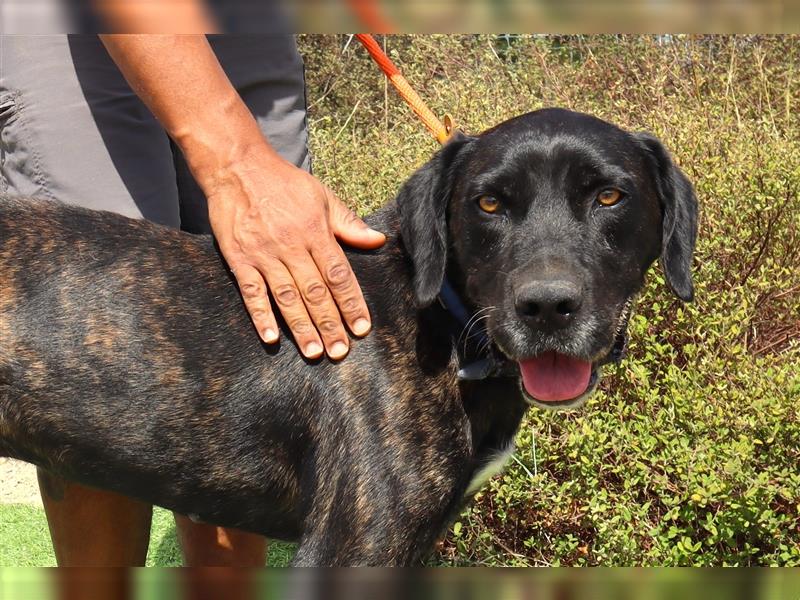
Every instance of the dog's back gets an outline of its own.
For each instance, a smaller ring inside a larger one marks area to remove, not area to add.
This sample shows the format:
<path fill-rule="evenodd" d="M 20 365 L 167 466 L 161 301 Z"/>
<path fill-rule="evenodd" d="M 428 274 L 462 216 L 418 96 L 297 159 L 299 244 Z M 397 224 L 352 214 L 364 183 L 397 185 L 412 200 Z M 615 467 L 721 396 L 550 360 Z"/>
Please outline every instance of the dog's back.
<path fill-rule="evenodd" d="M 308 364 L 294 348 L 285 328 L 280 349 L 263 345 L 251 325 L 234 284 L 209 237 L 189 235 L 145 222 L 45 201 L 1 199 L 0 210 L 0 453 L 24 459 L 90 485 L 114 490 L 225 525 L 237 526 L 285 539 L 297 539 L 311 518 L 334 522 L 357 509 L 365 527 L 426 512 L 431 495 L 450 503 L 454 484 L 439 470 L 462 462 L 451 474 L 470 468 L 462 460 L 469 450 L 469 424 L 456 394 L 447 339 L 438 364 L 420 364 L 415 313 L 406 281 L 386 270 L 387 261 L 396 264 L 398 249 L 391 241 L 381 256 L 369 256 L 374 268 L 363 269 L 366 257 L 351 252 L 350 258 L 373 311 L 374 332 L 354 345 L 349 358 L 337 365 L 324 360 Z"/>
<path fill-rule="evenodd" d="M 232 511 L 243 496 L 264 493 L 263 489 L 241 490 L 243 482 L 258 481 L 287 499 L 281 511 L 294 504 L 293 458 L 275 439 L 273 426 L 283 431 L 304 424 L 302 413 L 285 405 L 296 402 L 291 384 L 285 380 L 287 394 L 261 381 L 280 363 L 293 362 L 292 352 L 269 357 L 250 326 L 238 295 L 208 237 L 193 236 L 112 214 L 88 211 L 51 202 L 5 199 L 0 202 L 0 445 L 0 450 L 88 483 L 141 497 L 160 497 L 180 505 L 185 496 L 216 503 L 205 509 L 209 513 Z M 257 421 L 267 402 L 272 415 L 268 421 Z M 256 468 L 268 471 L 273 465 L 277 473 L 249 474 L 241 471 Z M 280 415 L 291 412 L 291 419 L 282 422 Z M 205 481 L 215 490 L 201 489 Z M 204 512 L 202 502 L 193 511 Z M 287 520 L 270 515 L 276 523 Z"/>

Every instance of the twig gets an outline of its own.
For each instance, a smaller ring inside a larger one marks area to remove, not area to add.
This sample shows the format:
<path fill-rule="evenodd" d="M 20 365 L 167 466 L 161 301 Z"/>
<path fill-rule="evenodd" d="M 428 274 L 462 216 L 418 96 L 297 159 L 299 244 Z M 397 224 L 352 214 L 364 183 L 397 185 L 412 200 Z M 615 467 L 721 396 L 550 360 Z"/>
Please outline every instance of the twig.
<path fill-rule="evenodd" d="M 354 37 L 354 34 L 350 34 L 343 48 L 342 53 L 343 54 L 346 52 L 348 48 Z"/>
<path fill-rule="evenodd" d="M 384 76 L 383 80 L 384 86 L 384 128 L 387 133 L 388 131 L 388 78 Z M 383 50 L 385 54 L 387 50 L 387 37 L 385 34 L 383 37 Z"/>
<path fill-rule="evenodd" d="M 773 348 L 790 340 L 790 336 L 789 333 L 785 333 L 772 341 L 766 345 L 759 348 L 755 351 L 755 355 L 763 355 Z"/>
<path fill-rule="evenodd" d="M 527 474 L 529 478 L 534 479 L 535 477 L 533 473 L 525 466 L 515 454 L 512 454 L 511 457 Z"/>
<path fill-rule="evenodd" d="M 345 122 L 335 136 L 333 142 L 337 142 L 341 134 L 347 126 L 352 118 L 357 109 L 361 102 L 362 98 L 359 98 L 353 108 L 351 112 L 347 118 Z"/>
<path fill-rule="evenodd" d="M 789 127 L 791 112 L 791 100 L 792 96 L 791 91 L 794 75 L 794 54 L 792 54 L 791 62 L 789 67 L 789 71 L 787 77 L 787 83 L 785 97 L 785 117 L 786 127 Z"/>
<path fill-rule="evenodd" d="M 772 301 L 776 300 L 782 297 L 792 293 L 800 290 L 800 285 L 796 285 L 788 289 L 776 294 L 772 296 Z"/>
<path fill-rule="evenodd" d="M 726 86 L 726 98 L 729 92 L 730 92 L 737 121 L 738 128 L 741 129 L 742 125 L 734 88 L 732 84 L 735 68 L 736 46 L 735 38 L 731 42 L 731 58 L 729 66 L 727 83 Z"/>
<path fill-rule="evenodd" d="M 493 43 L 493 41 L 490 34 L 487 39 L 488 45 L 492 53 L 498 61 L 498 62 L 502 63 L 503 62 L 500 58 L 495 49 Z"/>
<path fill-rule="evenodd" d="M 756 55 L 756 62 L 760 81 L 768 110 L 761 109 L 768 114 L 767 115 L 772 125 L 773 130 L 776 136 L 780 135 L 775 122 L 774 113 L 772 105 L 772 100 L 768 85 L 766 74 L 764 68 L 764 63 L 766 56 L 760 45 L 757 45 L 755 49 Z"/>

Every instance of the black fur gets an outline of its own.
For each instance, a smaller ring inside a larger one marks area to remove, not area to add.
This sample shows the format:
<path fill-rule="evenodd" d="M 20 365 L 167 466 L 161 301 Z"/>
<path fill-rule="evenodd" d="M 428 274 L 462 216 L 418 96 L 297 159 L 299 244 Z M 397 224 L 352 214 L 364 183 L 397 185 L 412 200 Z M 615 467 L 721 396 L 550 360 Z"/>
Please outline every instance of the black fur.
<path fill-rule="evenodd" d="M 446 213 L 458 165 L 458 157 L 461 150 L 474 139 L 457 131 L 444 147 L 425 165 L 416 171 L 402 187 L 396 199 L 400 222 L 401 237 L 412 242 L 406 245 L 406 250 L 414 266 L 413 284 L 415 300 L 418 307 L 426 307 L 434 301 L 441 288 L 446 269 L 448 238 Z"/>
<path fill-rule="evenodd" d="M 691 277 L 691 264 L 697 232 L 697 202 L 692 185 L 684 174 L 674 163 L 668 153 L 659 140 L 646 133 L 638 133 L 635 138 L 646 148 L 653 172 L 653 178 L 656 183 L 664 215 L 662 249 L 661 260 L 667 282 L 676 295 L 685 301 L 692 301 L 694 293 Z"/>

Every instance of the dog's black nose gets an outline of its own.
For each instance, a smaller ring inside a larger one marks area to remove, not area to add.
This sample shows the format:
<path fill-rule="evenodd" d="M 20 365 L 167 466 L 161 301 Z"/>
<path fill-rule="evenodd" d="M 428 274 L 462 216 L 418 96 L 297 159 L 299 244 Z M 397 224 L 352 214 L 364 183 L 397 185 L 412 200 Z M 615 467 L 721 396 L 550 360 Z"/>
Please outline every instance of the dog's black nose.
<path fill-rule="evenodd" d="M 526 283 L 517 293 L 515 307 L 520 317 L 531 326 L 541 330 L 554 330 L 564 328 L 572 322 L 582 303 L 582 295 L 580 287 L 576 283 L 566 280 L 548 280 Z"/>

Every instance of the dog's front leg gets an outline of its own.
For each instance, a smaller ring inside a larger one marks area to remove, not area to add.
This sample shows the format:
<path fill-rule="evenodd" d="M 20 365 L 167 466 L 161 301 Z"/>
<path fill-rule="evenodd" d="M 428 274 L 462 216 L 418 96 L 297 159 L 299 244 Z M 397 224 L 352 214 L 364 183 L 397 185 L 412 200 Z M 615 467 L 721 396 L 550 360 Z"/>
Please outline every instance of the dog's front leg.
<path fill-rule="evenodd" d="M 291 565 L 304 567 L 315 566 L 410 566 L 424 549 L 416 548 L 417 542 L 408 531 L 398 530 L 397 525 L 389 524 L 386 530 L 363 535 L 356 533 L 346 523 L 335 527 L 321 529 L 310 532 L 302 538 L 298 551 Z"/>
<path fill-rule="evenodd" d="M 331 497 L 322 492 L 315 500 L 313 510 L 308 513 L 299 548 L 293 562 L 294 566 L 416 566 L 427 554 L 446 524 L 448 518 L 459 506 L 463 492 L 446 473 L 432 469 L 423 473 L 412 470 L 404 471 L 399 482 L 396 472 L 391 482 L 371 479 L 372 487 L 352 486 L 351 490 L 365 490 L 366 494 L 352 493 L 338 493 Z M 426 476 L 435 476 L 435 481 L 428 482 Z M 341 492 L 344 487 L 331 486 Z"/>

